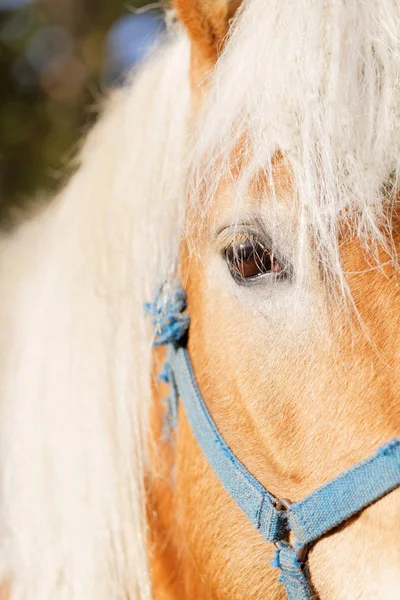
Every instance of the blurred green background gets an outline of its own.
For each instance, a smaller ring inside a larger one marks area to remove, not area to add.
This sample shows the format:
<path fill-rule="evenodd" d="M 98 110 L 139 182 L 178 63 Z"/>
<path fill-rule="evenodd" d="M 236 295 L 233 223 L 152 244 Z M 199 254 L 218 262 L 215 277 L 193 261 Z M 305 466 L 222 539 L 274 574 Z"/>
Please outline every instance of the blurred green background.
<path fill-rule="evenodd" d="M 74 154 L 79 139 L 96 117 L 96 111 L 99 101 L 110 86 L 123 85 L 126 71 L 140 62 L 153 44 L 162 37 L 165 28 L 158 4 L 139 0 L 0 0 L 0 219 L 10 206 L 22 204 L 38 192 L 55 190 L 66 176 L 70 159 Z"/>

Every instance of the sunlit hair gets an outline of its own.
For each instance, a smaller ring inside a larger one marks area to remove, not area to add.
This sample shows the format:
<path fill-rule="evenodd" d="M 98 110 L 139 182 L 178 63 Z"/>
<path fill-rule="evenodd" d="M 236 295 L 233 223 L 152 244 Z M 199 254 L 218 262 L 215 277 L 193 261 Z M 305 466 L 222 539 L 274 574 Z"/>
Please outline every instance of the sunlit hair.
<path fill-rule="evenodd" d="M 189 43 L 182 32 L 135 76 L 132 87 L 115 94 L 102 119 L 89 136 L 81 154 L 79 170 L 48 210 L 1 242 L 0 313 L 0 476 L 0 576 L 12 582 L 12 600 L 118 600 L 151 598 L 147 561 L 144 480 L 147 462 L 148 418 L 152 332 L 143 315 L 143 304 L 152 297 L 156 285 L 175 272 L 187 193 L 198 219 L 205 220 L 219 182 L 232 169 L 231 158 L 240 143 L 246 160 L 233 189 L 238 210 L 255 174 L 263 171 L 273 192 L 272 159 L 278 148 L 290 169 L 299 216 L 298 247 L 307 246 L 311 228 L 322 262 L 344 283 L 338 252 L 340 219 L 351 218 L 358 235 L 381 242 L 380 228 L 389 226 L 385 203 L 393 205 L 399 170 L 399 12 L 396 0 L 345 3 L 314 0 L 251 0 L 239 15 L 211 83 L 199 132 L 192 129 L 189 87 Z"/>
<path fill-rule="evenodd" d="M 151 326 L 144 318 L 143 304 L 153 297 L 155 282 L 167 278 L 176 258 L 179 236 L 180 205 L 185 201 L 180 186 L 189 98 L 189 43 L 181 36 L 152 60 L 134 79 L 133 87 L 116 93 L 88 138 L 81 153 L 79 170 L 64 190 L 45 212 L 1 242 L 0 326 L 1 388 L 0 430 L 0 581 L 12 581 L 12 600 L 122 600 L 151 597 L 147 563 L 144 482 L 147 448 L 147 415 L 150 399 Z"/>
<path fill-rule="evenodd" d="M 212 203 L 219 183 L 232 171 L 232 159 L 239 147 L 242 164 L 239 176 L 235 176 L 234 195 L 238 214 L 251 184 L 261 173 L 268 182 L 270 203 L 277 199 L 279 182 L 273 180 L 273 162 L 278 150 L 291 177 L 293 202 L 297 210 L 298 275 L 306 264 L 300 250 L 309 247 L 311 235 L 317 250 L 318 258 L 328 274 L 337 279 L 343 292 L 346 288 L 339 256 L 339 235 L 345 221 L 368 246 L 383 245 L 392 251 L 382 231 L 391 229 L 390 220 L 398 186 L 400 155 L 400 74 L 399 7 L 395 0 L 372 3 L 356 2 L 324 2 L 309 0 L 303 2 L 254 0 L 246 3 L 238 17 L 214 75 L 193 158 L 190 190 L 195 206 L 202 209 L 194 212 L 195 221 L 207 213 L 207 204 Z"/>

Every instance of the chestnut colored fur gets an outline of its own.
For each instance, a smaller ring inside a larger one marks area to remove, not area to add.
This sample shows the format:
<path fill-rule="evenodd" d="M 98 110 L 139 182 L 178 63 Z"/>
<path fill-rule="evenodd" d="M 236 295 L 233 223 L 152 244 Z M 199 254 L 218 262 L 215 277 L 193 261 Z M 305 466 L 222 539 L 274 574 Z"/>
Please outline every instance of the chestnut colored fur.
<path fill-rule="evenodd" d="M 197 253 L 193 256 L 184 244 L 181 253 L 181 270 L 187 293 L 191 320 L 189 350 L 202 394 L 222 434 L 234 452 L 259 481 L 276 496 L 299 500 L 328 480 L 370 454 L 379 443 L 398 434 L 400 426 L 400 368 L 398 358 L 400 343 L 400 275 L 383 250 L 380 255 L 379 268 L 350 231 L 343 236 L 341 255 L 348 282 L 360 320 L 344 317 L 329 301 L 321 283 L 316 293 L 318 308 L 324 314 L 322 330 L 319 314 L 318 327 L 305 320 L 303 330 L 293 332 L 298 341 L 285 351 L 285 337 L 279 339 L 280 330 L 263 323 L 259 315 L 250 313 L 208 273 L 208 229 L 196 243 Z M 226 493 L 195 441 L 181 406 L 179 413 L 179 425 L 173 443 L 166 443 L 160 434 L 163 415 L 162 398 L 169 393 L 164 384 L 155 383 L 152 419 L 155 443 L 152 447 L 153 478 L 149 482 L 150 545 L 152 560 L 154 595 L 155 599 L 238 600 L 282 600 L 287 597 L 271 564 L 274 548 L 265 543 Z M 310 553 L 311 578 L 321 600 L 394 599 L 400 580 L 400 542 L 392 527 L 400 519 L 400 490 L 369 508 L 338 531 L 320 541 Z M 191 82 L 200 82 L 228 29 L 228 7 L 226 2 L 199 2 L 176 0 L 177 9 L 190 35 L 196 53 L 204 59 L 192 64 Z M 229 186 L 219 192 L 209 222 L 217 222 L 230 213 Z M 287 206 L 292 200 L 288 174 L 281 166 L 276 172 L 275 184 Z M 400 250 L 399 219 L 393 217 L 394 245 Z M 159 372 L 163 356 L 157 353 L 154 373 Z M 268 190 L 262 176 L 253 185 Z M 194 84 L 194 103 L 198 91 Z M 324 313 L 324 304 L 332 309 Z"/>
<path fill-rule="evenodd" d="M 185 26 L 193 43 L 195 49 L 203 60 L 213 63 L 222 49 L 225 36 L 227 35 L 229 27 L 229 22 L 234 15 L 242 0 L 174 0 L 174 5 L 182 22 Z"/>

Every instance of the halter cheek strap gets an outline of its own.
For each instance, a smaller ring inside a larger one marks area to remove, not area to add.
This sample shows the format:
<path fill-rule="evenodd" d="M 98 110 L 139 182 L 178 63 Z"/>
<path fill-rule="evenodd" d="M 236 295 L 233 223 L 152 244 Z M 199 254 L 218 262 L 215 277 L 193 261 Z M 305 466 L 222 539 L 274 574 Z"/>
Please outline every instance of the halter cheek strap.
<path fill-rule="evenodd" d="M 184 345 L 179 340 L 184 337 L 189 326 L 188 317 L 181 314 L 186 308 L 183 291 L 179 288 L 172 302 L 167 305 L 160 305 L 157 300 L 145 308 L 152 314 L 156 330 L 155 345 L 168 345 L 167 361 L 163 376 L 172 386 L 172 400 L 176 405 L 172 412 L 177 415 L 176 406 L 179 397 L 195 437 L 205 456 L 226 490 L 267 542 L 276 544 L 276 555 L 273 564 L 281 570 L 280 581 L 284 584 L 289 600 L 312 600 L 314 596 L 310 582 L 307 560 L 308 549 L 323 536 L 393 490 L 400 486 L 400 440 L 396 439 L 388 443 L 369 458 L 357 464 L 323 486 L 301 501 L 293 504 L 286 500 L 279 500 L 269 493 L 234 454 L 220 433 L 207 408 L 196 382 L 189 355 Z M 291 531 L 297 541 L 294 546 L 289 544 L 288 537 Z"/>
<path fill-rule="evenodd" d="M 183 347 L 170 345 L 168 349 L 168 360 L 174 376 L 181 401 L 196 439 L 205 456 L 229 494 L 267 541 L 276 544 L 277 550 L 274 565 L 281 569 L 281 579 L 291 600 L 305 600 L 313 598 L 306 562 L 306 548 L 324 535 L 400 485 L 400 440 L 395 440 L 385 445 L 372 456 L 346 471 L 301 501 L 294 504 L 276 499 L 251 474 L 230 449 L 218 430 L 204 402 L 196 382 L 187 350 Z M 294 533 L 297 543 L 294 548 L 285 541 L 290 531 Z"/>

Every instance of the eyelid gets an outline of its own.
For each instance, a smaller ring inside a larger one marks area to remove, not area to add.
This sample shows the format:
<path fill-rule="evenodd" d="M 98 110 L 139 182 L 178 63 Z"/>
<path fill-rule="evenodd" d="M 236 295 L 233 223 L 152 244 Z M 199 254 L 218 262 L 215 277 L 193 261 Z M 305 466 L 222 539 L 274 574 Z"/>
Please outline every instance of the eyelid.
<path fill-rule="evenodd" d="M 217 252 L 222 253 L 226 251 L 230 246 L 239 244 L 249 240 L 254 240 L 261 244 L 266 250 L 275 256 L 278 262 L 282 262 L 286 267 L 290 262 L 273 242 L 271 238 L 263 228 L 253 223 L 242 223 L 235 225 L 231 225 L 224 228 L 219 231 L 214 241 L 214 245 Z"/>
<path fill-rule="evenodd" d="M 250 230 L 238 229 L 236 228 L 232 230 L 228 228 L 222 231 L 218 236 L 215 243 L 217 251 L 222 252 L 226 251 L 230 246 L 234 245 L 238 245 L 245 242 L 249 240 L 255 240 L 260 242 L 264 247 L 265 245 L 256 233 Z"/>
<path fill-rule="evenodd" d="M 214 243 L 218 252 L 224 250 L 234 243 L 237 244 L 250 239 L 256 240 L 268 249 L 272 248 L 272 241 L 263 228 L 258 226 L 252 222 L 247 223 L 241 223 L 227 226 L 218 231 Z"/>

